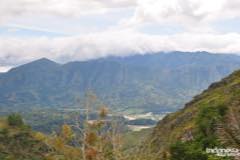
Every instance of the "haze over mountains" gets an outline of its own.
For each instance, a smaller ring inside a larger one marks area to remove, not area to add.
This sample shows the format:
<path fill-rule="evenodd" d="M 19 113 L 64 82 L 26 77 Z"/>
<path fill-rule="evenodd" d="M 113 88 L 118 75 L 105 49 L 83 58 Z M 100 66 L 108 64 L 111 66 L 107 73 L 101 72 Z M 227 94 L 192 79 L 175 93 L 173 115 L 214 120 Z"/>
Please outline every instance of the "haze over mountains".
<path fill-rule="evenodd" d="M 32 107 L 73 107 L 77 105 L 76 99 L 80 98 L 80 103 L 83 102 L 85 91 L 91 90 L 113 109 L 120 111 L 135 112 L 156 112 L 173 111 L 180 107 L 198 93 L 207 88 L 209 84 L 218 80 L 229 74 L 240 67 L 240 56 L 225 54 L 210 54 L 206 52 L 187 53 L 179 52 L 173 52 L 171 53 L 163 53 L 131 56 L 122 58 L 118 57 L 112 57 L 104 58 L 82 62 L 71 62 L 64 64 L 57 63 L 45 58 L 11 69 L 9 72 L 0 74 L 0 103 L 2 108 L 17 109 Z"/>

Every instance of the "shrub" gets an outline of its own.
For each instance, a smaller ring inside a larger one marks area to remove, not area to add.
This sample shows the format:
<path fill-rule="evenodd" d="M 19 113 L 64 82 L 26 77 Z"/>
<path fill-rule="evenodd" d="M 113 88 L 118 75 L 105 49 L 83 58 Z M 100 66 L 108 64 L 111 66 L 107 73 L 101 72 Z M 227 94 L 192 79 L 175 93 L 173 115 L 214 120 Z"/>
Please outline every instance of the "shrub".
<path fill-rule="evenodd" d="M 9 115 L 7 119 L 8 120 L 8 124 L 11 126 L 23 126 L 24 123 L 22 119 L 21 115 L 15 113 L 10 115 Z"/>

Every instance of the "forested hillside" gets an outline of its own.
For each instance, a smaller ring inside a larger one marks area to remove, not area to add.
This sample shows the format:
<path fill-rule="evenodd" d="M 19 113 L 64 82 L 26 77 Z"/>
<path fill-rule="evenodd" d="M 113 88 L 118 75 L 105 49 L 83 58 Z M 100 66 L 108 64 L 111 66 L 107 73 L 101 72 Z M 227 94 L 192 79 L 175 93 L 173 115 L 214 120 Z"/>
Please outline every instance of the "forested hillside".
<path fill-rule="evenodd" d="M 60 64 L 44 58 L 15 68 L 6 73 L 0 74 L 0 107 L 3 109 L 22 109 L 34 107 L 72 107 L 82 105 L 86 90 L 92 90 L 106 103 L 117 111 L 126 111 L 130 113 L 147 112 L 157 112 L 172 111 L 176 110 L 198 93 L 204 89 L 210 84 L 224 77 L 240 67 L 240 57 L 236 55 L 220 55 L 203 52 L 189 53 L 174 52 L 170 53 L 163 53 L 131 56 L 122 58 L 116 57 L 111 57 L 81 62 L 70 62 L 66 64 Z"/>

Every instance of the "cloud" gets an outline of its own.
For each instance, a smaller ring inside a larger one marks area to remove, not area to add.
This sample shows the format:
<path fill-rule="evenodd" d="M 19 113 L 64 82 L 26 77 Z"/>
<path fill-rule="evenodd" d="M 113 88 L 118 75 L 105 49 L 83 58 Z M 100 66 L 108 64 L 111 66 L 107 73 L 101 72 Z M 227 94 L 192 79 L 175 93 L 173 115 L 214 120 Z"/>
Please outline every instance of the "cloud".
<path fill-rule="evenodd" d="M 45 37 L 37 38 L 15 38 L 11 37 L 7 38 L 0 38 L 0 60 L 2 66 L 17 65 L 43 57 L 45 57 L 62 62 L 74 60 L 84 60 L 91 59 L 113 55 L 120 56 L 127 56 L 135 53 L 142 54 L 163 51 L 176 51 L 174 50 L 183 51 L 206 51 L 218 53 L 240 53 L 240 34 L 208 34 L 182 33 L 169 36 L 167 35 L 149 35 L 129 30 L 117 31 L 105 32 L 94 34 L 90 34 L 82 36 L 62 37 L 49 38 Z"/>
<path fill-rule="evenodd" d="M 177 25 L 183 27 L 186 31 L 205 32 L 215 32 L 210 23 L 225 19 L 240 18 L 240 4 L 239 0 L 212 0 L 208 1 L 200 0 L 169 0 L 165 1 L 161 0 L 86 0 L 21 0 L 0 0 L 0 23 L 7 23 L 9 19 L 22 19 L 19 17 L 25 17 L 25 19 L 32 19 L 33 22 L 35 18 L 44 17 L 57 17 L 55 18 L 71 17 L 77 21 L 79 17 L 83 17 L 87 15 L 99 15 L 108 13 L 109 17 L 114 11 L 128 8 L 132 8 L 134 11 L 134 15 L 130 17 L 125 17 L 118 21 L 119 25 L 114 27 L 123 28 L 138 28 L 147 23 L 152 23 L 165 24 L 169 26 L 173 26 Z M 78 26 L 79 28 L 83 26 Z"/>
<path fill-rule="evenodd" d="M 138 4 L 134 16 L 130 20 L 125 21 L 129 25 L 138 25 L 144 23 L 154 22 L 162 24 L 176 24 L 184 26 L 188 29 L 194 29 L 197 25 L 201 25 L 200 27 L 204 26 L 208 26 L 210 22 L 213 22 L 219 20 L 240 17 L 240 4 L 239 0 L 212 0 L 208 1 L 200 0 L 169 0 L 165 1 L 155 0 L 138 0 Z"/>
<path fill-rule="evenodd" d="M 12 67 L 13 66 L 0 66 L 0 73 L 9 71 Z"/>
<path fill-rule="evenodd" d="M 89 14 L 96 14 L 103 13 L 110 9 L 122 8 L 131 7 L 136 5 L 136 1 L 134 0 L 100 0 L 102 1 L 96 0 L 43 0 L 1 0 L 0 3 L 0 19 L 1 21 L 5 21 L 9 19 L 10 18 L 16 18 L 20 16 L 33 15 L 41 15 L 64 16 L 68 16 L 77 17 Z"/>
<path fill-rule="evenodd" d="M 16 18 L 22 16 L 31 16 L 42 15 L 64 17 L 74 17 L 85 16 L 91 14 L 98 14 L 105 13 L 111 10 L 117 10 L 121 8 L 126 8 L 131 7 L 135 9 L 134 16 L 124 21 L 128 26 L 135 25 L 140 25 L 144 23 L 153 22 L 165 24 L 165 23 L 182 25 L 189 29 L 194 28 L 196 24 L 207 25 L 212 21 L 220 20 L 226 18 L 231 18 L 240 17 L 240 4 L 239 0 L 212 0 L 208 1 L 200 0 L 169 0 L 165 1 L 161 0 L 86 0 L 25 0 L 0 0 L 0 21 L 5 22 L 10 18 Z"/>

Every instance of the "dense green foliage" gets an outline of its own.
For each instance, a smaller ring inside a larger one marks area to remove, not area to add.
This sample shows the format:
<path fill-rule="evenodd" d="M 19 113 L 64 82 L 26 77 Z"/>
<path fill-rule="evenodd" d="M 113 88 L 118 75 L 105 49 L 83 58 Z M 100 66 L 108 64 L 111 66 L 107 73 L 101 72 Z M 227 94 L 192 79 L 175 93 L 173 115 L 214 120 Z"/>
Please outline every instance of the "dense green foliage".
<path fill-rule="evenodd" d="M 203 149 L 217 147 L 215 146 L 220 146 L 220 144 L 217 140 L 217 136 L 215 133 L 217 125 L 218 124 L 222 122 L 223 121 L 221 121 L 226 112 L 227 108 L 227 107 L 223 105 L 218 105 L 220 106 L 213 106 L 209 107 L 209 106 L 201 108 L 197 121 L 198 128 L 196 137 L 196 141 L 198 141 L 202 147 Z"/>
<path fill-rule="evenodd" d="M 181 142 L 179 141 L 172 145 L 170 149 L 170 153 L 171 155 L 170 160 L 232 160 L 232 158 L 230 157 L 221 157 L 213 155 L 207 154 L 204 149 L 203 151 L 202 148 L 198 145 L 200 145 L 197 141 L 193 142 Z"/>
<path fill-rule="evenodd" d="M 154 112 L 173 111 L 182 106 L 186 102 L 191 99 L 191 97 L 207 87 L 211 83 L 218 80 L 240 67 L 240 57 L 233 55 L 219 55 L 199 52 L 197 53 L 166 53 L 143 55 L 139 55 L 122 58 L 111 57 L 83 62 L 72 62 L 62 65 L 46 59 L 41 59 L 28 64 L 23 65 L 13 69 L 6 73 L 1 74 L 0 79 L 0 95 L 1 107 L 5 108 L 20 109 L 24 109 L 32 107 L 75 107 L 80 105 L 76 101 L 76 97 L 80 97 L 80 104 L 82 107 L 84 95 L 87 89 L 91 89 L 112 108 L 116 111 L 139 112 Z"/>
<path fill-rule="evenodd" d="M 171 156 L 171 160 L 207 160 L 208 158 L 207 154 L 202 151 L 199 147 L 199 146 L 194 143 L 188 143 L 178 142 L 171 146 L 170 150 Z"/>
<path fill-rule="evenodd" d="M 8 116 L 8 124 L 11 126 L 22 126 L 24 124 L 22 119 L 21 115 L 14 113 L 16 114 L 12 114 Z"/>
<path fill-rule="evenodd" d="M 212 148 L 219 147 L 224 148 L 224 147 L 218 140 L 218 138 L 216 134 L 216 130 L 217 124 L 221 122 L 225 114 L 226 114 L 227 108 L 225 105 L 219 105 L 217 106 L 204 106 L 204 107 L 200 109 L 200 112 L 197 118 L 197 125 L 198 127 L 195 135 L 196 139 L 187 142 L 183 142 L 179 141 L 172 145 L 170 149 L 171 156 L 171 160 L 207 160 L 213 158 L 217 160 L 227 160 L 231 158 L 223 158 L 210 155 L 206 154 L 206 148 Z"/>

